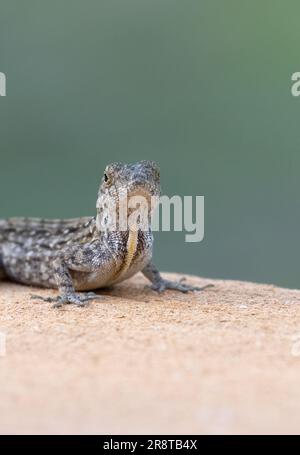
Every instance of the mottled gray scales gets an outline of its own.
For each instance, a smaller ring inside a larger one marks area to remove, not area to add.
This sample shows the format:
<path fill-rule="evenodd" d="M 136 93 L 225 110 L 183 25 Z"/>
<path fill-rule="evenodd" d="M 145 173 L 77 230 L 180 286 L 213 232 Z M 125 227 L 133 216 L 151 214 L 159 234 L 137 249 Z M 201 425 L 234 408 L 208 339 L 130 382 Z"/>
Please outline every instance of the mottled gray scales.
<path fill-rule="evenodd" d="M 184 292 L 197 289 L 181 283 L 174 283 L 163 279 L 151 262 L 153 241 L 151 229 L 134 231 L 130 228 L 124 231 L 120 231 L 118 223 L 114 230 L 104 228 L 106 221 L 105 209 L 114 205 L 118 215 L 121 195 L 126 191 L 128 199 L 132 196 L 144 196 L 149 202 L 149 210 L 148 217 L 151 218 L 150 201 L 152 196 L 158 197 L 160 193 L 160 175 L 158 166 L 153 161 L 141 161 L 134 164 L 115 163 L 106 167 L 99 190 L 96 206 L 97 216 L 65 220 L 53 220 L 34 218 L 13 218 L 0 221 L 0 279 L 7 278 L 24 284 L 59 289 L 59 296 L 56 300 L 49 298 L 45 301 L 56 301 L 55 307 L 67 303 L 83 305 L 99 296 L 91 292 L 76 292 L 94 290 L 120 282 L 141 270 L 152 283 L 152 287 L 159 292 L 168 289 L 175 289 Z"/>

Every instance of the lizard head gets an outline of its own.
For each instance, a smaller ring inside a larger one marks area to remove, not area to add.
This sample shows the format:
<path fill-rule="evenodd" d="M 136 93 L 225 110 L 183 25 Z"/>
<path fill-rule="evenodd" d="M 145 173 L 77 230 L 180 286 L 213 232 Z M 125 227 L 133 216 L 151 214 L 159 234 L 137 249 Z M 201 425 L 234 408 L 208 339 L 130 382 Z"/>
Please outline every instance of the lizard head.
<path fill-rule="evenodd" d="M 126 208 L 126 218 L 130 217 L 137 208 L 143 206 L 144 213 L 147 212 L 147 218 L 149 221 L 160 196 L 160 171 L 158 165 L 153 161 L 144 160 L 132 164 L 114 163 L 108 165 L 105 169 L 99 191 L 97 203 L 98 221 L 101 220 L 102 225 L 108 213 L 111 218 L 113 209 L 118 220 L 121 211 L 123 215 Z"/>

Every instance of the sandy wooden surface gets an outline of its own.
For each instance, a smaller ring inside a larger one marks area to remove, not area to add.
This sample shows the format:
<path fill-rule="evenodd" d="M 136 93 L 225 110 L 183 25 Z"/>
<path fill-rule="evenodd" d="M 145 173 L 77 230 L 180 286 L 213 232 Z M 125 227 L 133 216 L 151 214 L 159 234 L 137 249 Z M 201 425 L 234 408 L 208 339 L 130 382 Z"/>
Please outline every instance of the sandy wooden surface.
<path fill-rule="evenodd" d="M 215 287 L 199 293 L 185 295 L 170 291 L 161 296 L 145 288 L 146 280 L 139 276 L 106 292 L 101 302 L 95 302 L 85 309 L 69 306 L 53 311 L 51 304 L 29 300 L 30 294 L 54 295 L 55 291 L 33 289 L 0 281 L 0 433 L 51 433 L 144 434 L 300 433 L 300 291 L 234 281 L 214 281 Z M 202 285 L 213 281 L 190 277 L 188 281 Z M 4 334 L 6 339 L 6 354 L 3 347 Z"/>

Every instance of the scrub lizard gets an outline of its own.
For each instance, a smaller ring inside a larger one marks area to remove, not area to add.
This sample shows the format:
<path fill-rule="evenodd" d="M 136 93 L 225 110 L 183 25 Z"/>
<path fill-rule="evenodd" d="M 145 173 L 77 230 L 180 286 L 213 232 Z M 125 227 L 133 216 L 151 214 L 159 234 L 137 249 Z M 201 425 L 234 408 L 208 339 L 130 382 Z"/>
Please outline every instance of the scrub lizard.
<path fill-rule="evenodd" d="M 142 161 L 132 164 L 114 163 L 107 166 L 104 173 L 98 194 L 96 216 L 65 220 L 51 220 L 35 218 L 13 218 L 0 220 L 0 278 L 7 278 L 13 281 L 28 285 L 50 288 L 58 288 L 60 295 L 56 298 L 44 298 L 37 296 L 31 296 L 54 303 L 56 307 L 69 303 L 81 306 L 100 296 L 90 291 L 109 286 L 122 281 L 141 271 L 150 280 L 153 289 L 159 292 L 169 288 L 184 292 L 204 289 L 185 284 L 181 281 L 175 282 L 164 279 L 151 261 L 153 240 L 150 224 L 146 230 L 140 229 L 136 223 L 124 230 L 120 229 L 119 220 L 112 230 L 110 225 L 106 227 L 107 217 L 114 215 L 109 211 L 114 208 L 117 216 L 121 209 L 122 195 L 126 192 L 128 201 L 132 197 L 143 197 L 150 204 L 151 198 L 160 198 L 160 170 L 154 161 Z M 149 207 L 146 216 L 150 221 L 152 213 Z M 128 209 L 128 213 L 132 215 L 132 209 Z"/>

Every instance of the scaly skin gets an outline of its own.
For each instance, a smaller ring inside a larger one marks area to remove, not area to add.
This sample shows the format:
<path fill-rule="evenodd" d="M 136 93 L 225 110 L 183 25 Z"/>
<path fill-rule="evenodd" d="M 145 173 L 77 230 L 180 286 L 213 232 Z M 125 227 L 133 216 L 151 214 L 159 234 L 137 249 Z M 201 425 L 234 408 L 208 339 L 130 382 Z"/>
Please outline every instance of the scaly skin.
<path fill-rule="evenodd" d="M 151 161 L 141 161 L 134 164 L 125 164 L 115 163 L 107 166 L 99 190 L 97 202 L 97 216 L 66 220 L 47 220 L 32 218 L 14 218 L 0 221 L 0 279 L 4 277 L 28 285 L 59 289 L 59 297 L 43 299 L 49 302 L 55 302 L 55 306 L 71 303 L 80 306 L 100 297 L 92 292 L 75 292 L 95 290 L 125 280 L 141 270 L 152 283 L 152 288 L 159 292 L 169 289 L 175 289 L 182 292 L 202 289 L 196 287 L 164 280 L 151 261 L 153 238 L 150 226 L 145 230 L 132 226 L 124 231 L 120 231 L 118 222 L 114 230 L 105 227 L 105 218 L 113 202 L 119 215 L 121 196 L 126 190 L 128 199 L 132 196 L 144 196 L 149 202 L 152 197 L 160 197 L 160 178 L 158 165 Z M 150 220 L 151 214 L 150 209 L 147 215 Z"/>

